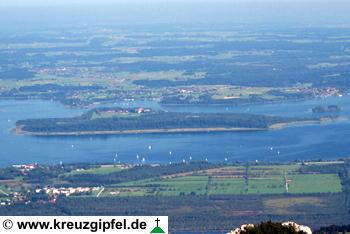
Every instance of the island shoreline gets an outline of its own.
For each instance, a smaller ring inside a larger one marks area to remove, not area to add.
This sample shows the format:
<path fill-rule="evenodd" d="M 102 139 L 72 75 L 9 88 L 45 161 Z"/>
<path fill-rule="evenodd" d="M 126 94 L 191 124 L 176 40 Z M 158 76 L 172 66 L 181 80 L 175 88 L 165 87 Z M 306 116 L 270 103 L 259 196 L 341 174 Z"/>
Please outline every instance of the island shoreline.
<path fill-rule="evenodd" d="M 241 127 L 228 128 L 224 127 L 208 128 L 188 128 L 166 129 L 154 129 L 132 130 L 124 130 L 102 131 L 91 131 L 69 132 L 31 132 L 23 130 L 24 125 L 13 128 L 11 132 L 17 135 L 40 136 L 76 136 L 113 135 L 127 135 L 150 134 L 164 134 L 169 133 L 173 134 L 184 133 L 204 133 L 227 132 L 253 132 L 260 131 L 279 130 L 288 127 L 301 125 L 308 124 L 321 124 L 329 122 L 336 121 L 336 119 L 328 119 L 315 120 L 293 121 L 295 122 L 279 123 L 273 124 L 266 128 L 245 128 Z"/>
<path fill-rule="evenodd" d="M 179 133 L 201 133 L 224 132 L 245 132 L 262 131 L 266 131 L 270 128 L 198 128 L 164 129 L 155 129 L 133 130 L 124 130 L 102 131 L 92 131 L 70 132 L 34 132 L 24 131 L 23 128 L 25 126 L 18 126 L 12 130 L 13 133 L 18 135 L 41 136 L 87 136 L 92 135 L 90 136 L 97 135 L 127 135 L 150 134 L 163 134 L 170 133 L 174 134 Z"/>

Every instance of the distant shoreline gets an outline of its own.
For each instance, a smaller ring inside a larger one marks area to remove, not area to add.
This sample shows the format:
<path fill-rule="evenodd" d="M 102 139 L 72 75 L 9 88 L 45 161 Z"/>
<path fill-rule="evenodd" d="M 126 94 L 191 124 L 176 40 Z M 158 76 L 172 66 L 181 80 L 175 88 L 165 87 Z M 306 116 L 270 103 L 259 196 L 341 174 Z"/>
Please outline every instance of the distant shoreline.
<path fill-rule="evenodd" d="M 72 136 L 107 135 L 130 135 L 145 134 L 168 133 L 201 133 L 224 132 L 248 132 L 259 131 L 278 130 L 290 126 L 308 124 L 320 124 L 326 122 L 333 121 L 330 119 L 324 119 L 322 120 L 313 120 L 297 121 L 286 123 L 279 123 L 273 124 L 266 128 L 245 128 L 241 127 L 229 128 L 222 127 L 208 128 L 187 128 L 165 129 L 154 129 L 132 130 L 124 130 L 102 131 L 90 131 L 68 132 L 34 132 L 24 131 L 23 128 L 25 126 L 19 126 L 13 129 L 12 132 L 19 135 L 42 136 Z"/>
<path fill-rule="evenodd" d="M 317 120 L 309 120 L 305 121 L 299 121 L 287 123 L 277 123 L 270 126 L 269 129 L 273 130 L 274 129 L 276 130 L 286 128 L 284 127 L 295 126 L 309 124 L 320 124 L 324 122 L 326 122 L 327 121 Z"/>
<path fill-rule="evenodd" d="M 129 135 L 146 134 L 179 133 L 201 133 L 224 132 L 247 132 L 262 131 L 277 130 L 292 126 L 295 126 L 311 124 L 320 124 L 343 120 L 348 119 L 345 117 L 325 117 L 315 120 L 305 120 L 285 122 L 276 123 L 272 124 L 265 128 L 234 127 L 201 127 L 193 128 L 189 127 L 185 128 L 173 128 L 165 129 L 167 128 L 151 129 L 115 130 L 104 130 L 82 131 L 75 131 L 59 132 L 55 131 L 49 132 L 34 132 L 23 130 L 26 125 L 21 125 L 17 126 L 10 131 L 14 134 L 20 135 L 39 136 L 82 136 L 105 135 Z"/>
<path fill-rule="evenodd" d="M 129 130 L 97 131 L 91 131 L 69 132 L 32 132 L 24 131 L 22 126 L 18 126 L 11 131 L 14 133 L 20 135 L 43 136 L 77 136 L 100 135 L 131 135 L 142 134 L 165 133 L 197 133 L 220 132 L 239 132 L 262 131 L 266 131 L 270 128 L 192 128 L 170 129 L 155 129 L 133 130 Z"/>
<path fill-rule="evenodd" d="M 276 130 L 281 129 L 286 127 L 302 125 L 311 124 L 320 124 L 332 122 L 337 121 L 347 120 L 347 118 L 345 117 L 338 117 L 334 118 L 330 117 L 324 117 L 319 120 L 310 120 L 296 121 L 283 123 L 279 123 L 273 124 L 269 126 L 269 129 L 273 130 L 274 129 Z"/>

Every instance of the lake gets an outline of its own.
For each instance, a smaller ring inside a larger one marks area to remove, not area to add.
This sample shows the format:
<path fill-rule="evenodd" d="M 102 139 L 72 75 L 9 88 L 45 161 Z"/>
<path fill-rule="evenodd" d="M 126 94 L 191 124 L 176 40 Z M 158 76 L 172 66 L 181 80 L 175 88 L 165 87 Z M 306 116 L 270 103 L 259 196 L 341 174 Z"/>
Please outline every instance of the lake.
<path fill-rule="evenodd" d="M 206 160 L 214 162 L 223 162 L 226 158 L 228 162 L 243 161 L 287 162 L 297 160 L 326 159 L 336 159 L 350 155 L 350 122 L 347 120 L 324 124 L 304 125 L 288 127 L 283 129 L 259 132 L 242 132 L 167 134 L 128 135 L 124 136 L 72 137 L 38 137 L 13 135 L 10 131 L 13 127 L 16 120 L 29 118 L 50 117 L 69 117 L 79 115 L 87 110 L 83 109 L 72 109 L 57 102 L 36 100 L 2 100 L 0 104 L 0 166 L 28 163 L 40 163 L 44 164 L 82 162 L 95 162 L 112 163 L 116 153 L 120 162 L 131 163 L 138 163 L 137 156 L 144 158 L 146 163 L 164 163 L 194 160 Z M 120 102 L 112 105 L 125 107 L 136 106 L 149 106 L 155 109 L 162 109 L 170 111 L 209 112 L 237 112 L 289 116 L 314 116 L 311 109 L 317 105 L 327 105 L 334 104 L 339 105 L 342 109 L 338 115 L 350 117 L 350 96 L 309 100 L 301 102 L 288 102 L 284 103 L 242 106 L 183 106 L 179 105 L 161 106 L 155 102 Z"/>

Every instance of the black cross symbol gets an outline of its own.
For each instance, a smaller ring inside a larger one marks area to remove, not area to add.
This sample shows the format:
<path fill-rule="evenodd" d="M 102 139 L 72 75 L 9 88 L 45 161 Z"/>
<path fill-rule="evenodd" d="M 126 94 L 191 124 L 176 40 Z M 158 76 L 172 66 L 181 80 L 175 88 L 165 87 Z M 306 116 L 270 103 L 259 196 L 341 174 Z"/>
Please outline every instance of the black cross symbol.
<path fill-rule="evenodd" d="M 160 221 L 158 217 L 155 221 L 156 221 L 157 225 L 158 228 L 159 226 L 159 221 Z"/>

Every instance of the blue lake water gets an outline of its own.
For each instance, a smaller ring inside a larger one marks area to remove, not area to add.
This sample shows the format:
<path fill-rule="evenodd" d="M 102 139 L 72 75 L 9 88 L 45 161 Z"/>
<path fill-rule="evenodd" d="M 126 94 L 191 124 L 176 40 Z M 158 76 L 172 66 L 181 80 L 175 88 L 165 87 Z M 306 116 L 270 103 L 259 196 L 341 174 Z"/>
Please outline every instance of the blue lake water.
<path fill-rule="evenodd" d="M 160 163 L 179 162 L 183 160 L 188 161 L 190 157 L 194 160 L 224 161 L 225 157 L 232 162 L 237 161 L 261 161 L 284 162 L 296 160 L 325 159 L 333 159 L 350 156 L 350 122 L 346 120 L 332 123 L 288 127 L 284 129 L 260 132 L 205 133 L 187 134 L 159 134 L 95 137 L 37 137 L 12 135 L 10 131 L 16 120 L 28 118 L 51 117 L 66 117 L 78 115 L 87 110 L 81 109 L 72 109 L 59 103 L 49 101 L 29 100 L 23 101 L 8 100 L 0 102 L 0 166 L 22 163 L 31 163 L 35 162 L 43 164 L 65 162 L 113 162 L 114 155 L 118 154 L 118 159 L 122 162 L 137 163 L 136 155 L 144 157 L 147 163 Z M 237 112 L 289 116 L 313 116 L 311 109 L 317 105 L 338 104 L 343 110 L 338 114 L 345 117 L 350 117 L 350 96 L 345 96 L 341 98 L 336 97 L 332 98 L 318 99 L 300 102 L 243 106 L 165 106 L 161 106 L 154 102 L 146 102 L 118 103 L 114 105 L 125 106 L 145 106 L 172 111 L 205 112 Z"/>

